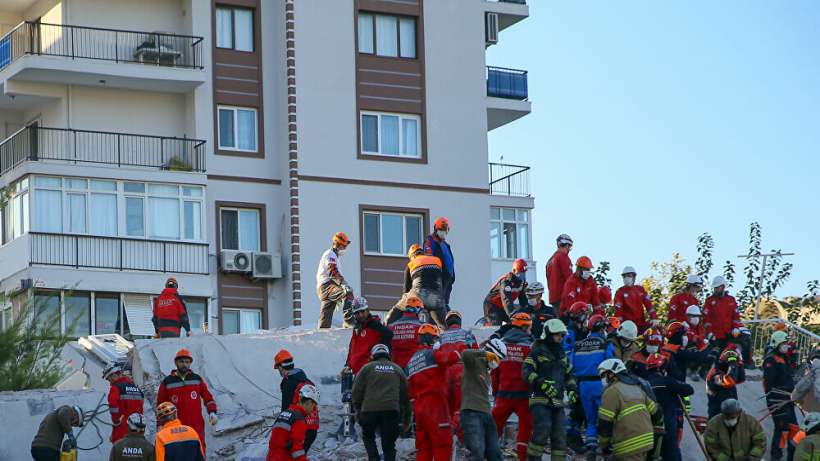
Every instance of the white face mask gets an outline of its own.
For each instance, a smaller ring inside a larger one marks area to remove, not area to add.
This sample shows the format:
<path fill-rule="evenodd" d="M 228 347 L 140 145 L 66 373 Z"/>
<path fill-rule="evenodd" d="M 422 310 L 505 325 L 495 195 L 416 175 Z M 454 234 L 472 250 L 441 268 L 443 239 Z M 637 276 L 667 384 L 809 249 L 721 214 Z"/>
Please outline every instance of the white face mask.
<path fill-rule="evenodd" d="M 734 427 L 736 426 L 738 422 L 738 418 L 734 418 L 730 419 L 725 419 L 724 421 L 727 427 Z"/>
<path fill-rule="evenodd" d="M 696 326 L 699 324 L 700 320 L 700 318 L 698 317 L 689 317 L 688 321 L 692 326 Z"/>
<path fill-rule="evenodd" d="M 345 254 L 347 250 L 348 249 L 342 248 L 338 248 L 337 251 L 338 256 L 341 256 Z"/>
<path fill-rule="evenodd" d="M 658 350 L 659 346 L 655 345 L 647 345 L 646 348 L 647 352 L 651 354 L 654 354 L 658 352 Z"/>
<path fill-rule="evenodd" d="M 788 344 L 784 344 L 780 346 L 779 347 L 778 349 L 781 354 L 786 354 L 790 350 L 790 346 Z"/>
<path fill-rule="evenodd" d="M 685 334 L 682 338 L 681 346 L 685 348 L 688 344 L 688 338 Z"/>
<path fill-rule="evenodd" d="M 581 272 L 581 278 L 585 280 L 589 279 L 592 276 L 591 271 L 588 271 L 586 270 Z"/>
<path fill-rule="evenodd" d="M 631 276 L 627 276 L 623 277 L 624 286 L 633 286 L 634 282 L 634 278 Z"/>
<path fill-rule="evenodd" d="M 601 378 L 601 383 L 603 387 L 607 387 L 608 384 L 608 380 L 604 377 Z"/>
<path fill-rule="evenodd" d="M 447 231 L 441 230 L 439 230 L 435 232 L 440 239 L 445 239 L 447 235 Z"/>
<path fill-rule="evenodd" d="M 532 306 L 536 306 L 537 304 L 537 298 L 535 297 L 528 297 L 527 300 L 529 305 Z"/>

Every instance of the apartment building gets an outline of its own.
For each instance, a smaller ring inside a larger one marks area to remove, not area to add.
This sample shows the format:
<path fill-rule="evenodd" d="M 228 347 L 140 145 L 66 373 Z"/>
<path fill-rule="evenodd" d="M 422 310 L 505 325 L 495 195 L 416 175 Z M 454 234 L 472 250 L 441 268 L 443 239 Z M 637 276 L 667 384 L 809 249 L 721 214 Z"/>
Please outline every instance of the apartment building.
<path fill-rule="evenodd" d="M 335 231 L 345 231 L 355 241 L 342 261 L 343 272 L 356 293 L 366 296 L 374 310 L 388 309 L 400 295 L 406 247 L 423 239 L 437 216 L 449 217 L 458 274 L 451 305 L 478 319 L 488 286 L 517 256 L 532 260 L 531 213 L 528 167 L 488 164 L 487 132 L 530 113 L 525 71 L 487 67 L 484 50 L 499 41 L 498 32 L 529 16 L 525 0 L 141 0 L 6 0 L 0 4 L 0 182 L 2 188 L 0 288 L 7 296 L 1 319 L 6 322 L 31 298 L 40 310 L 61 314 L 64 329 L 75 336 L 116 332 L 138 337 L 151 334 L 150 305 L 169 275 L 177 278 L 195 329 L 227 334 L 288 325 L 315 325 L 319 307 L 315 292 L 315 265 Z"/>

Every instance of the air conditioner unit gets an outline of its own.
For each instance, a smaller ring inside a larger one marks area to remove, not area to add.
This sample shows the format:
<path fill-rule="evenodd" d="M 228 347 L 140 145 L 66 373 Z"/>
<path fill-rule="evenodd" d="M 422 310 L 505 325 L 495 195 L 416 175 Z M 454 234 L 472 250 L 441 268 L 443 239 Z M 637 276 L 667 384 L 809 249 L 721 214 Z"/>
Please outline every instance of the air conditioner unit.
<path fill-rule="evenodd" d="M 486 47 L 497 43 L 499 30 L 498 14 L 491 12 L 487 12 L 485 18 L 485 37 Z"/>
<path fill-rule="evenodd" d="M 220 258 L 221 270 L 225 272 L 251 272 L 252 268 L 252 257 L 251 253 L 247 252 L 232 250 L 223 250 L 220 254 Z"/>
<path fill-rule="evenodd" d="M 281 278 L 282 276 L 281 255 L 277 253 L 276 254 L 257 252 L 253 252 L 253 264 L 252 277 L 262 279 L 269 278 Z"/>

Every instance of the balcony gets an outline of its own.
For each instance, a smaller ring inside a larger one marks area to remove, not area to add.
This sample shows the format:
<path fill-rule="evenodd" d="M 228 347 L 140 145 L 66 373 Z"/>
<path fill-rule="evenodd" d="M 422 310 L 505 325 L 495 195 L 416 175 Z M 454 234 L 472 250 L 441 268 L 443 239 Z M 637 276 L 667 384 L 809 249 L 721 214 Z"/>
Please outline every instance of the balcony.
<path fill-rule="evenodd" d="M 46 161 L 73 164 L 85 164 L 108 165 L 120 167 L 139 167 L 165 170 L 199 172 L 205 172 L 205 141 L 194 139 L 96 131 L 41 127 L 31 124 L 0 143 L 0 177 L 26 162 Z"/>
<path fill-rule="evenodd" d="M 531 197 L 529 167 L 525 166 L 496 163 L 489 163 L 489 187 L 491 195 L 496 195 L 516 197 Z"/>
<path fill-rule="evenodd" d="M 531 112 L 531 104 L 528 100 L 528 73 L 524 70 L 487 66 L 486 80 L 487 84 L 488 110 L 488 131 L 497 128 L 518 119 Z"/>
<path fill-rule="evenodd" d="M 498 25 L 499 31 L 503 30 L 529 17 L 529 8 L 526 0 L 487 0 L 485 3 L 486 11 L 498 14 Z"/>
<path fill-rule="evenodd" d="M 195 243 L 110 237 L 30 232 L 30 263 L 37 265 L 72 267 L 76 269 L 87 268 L 123 271 L 136 271 L 163 272 L 181 274 L 209 274 L 208 243 Z"/>

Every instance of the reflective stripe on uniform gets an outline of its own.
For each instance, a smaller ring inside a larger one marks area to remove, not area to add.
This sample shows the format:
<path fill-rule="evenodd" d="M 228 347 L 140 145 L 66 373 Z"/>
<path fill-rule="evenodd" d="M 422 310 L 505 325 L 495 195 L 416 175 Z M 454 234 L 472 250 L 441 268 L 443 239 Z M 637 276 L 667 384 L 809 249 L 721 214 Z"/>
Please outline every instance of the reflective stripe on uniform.
<path fill-rule="evenodd" d="M 166 389 L 170 389 L 182 387 L 189 385 L 198 385 L 202 382 L 198 379 L 191 379 L 193 380 L 175 382 L 165 385 Z"/>
<path fill-rule="evenodd" d="M 640 403 L 642 404 L 636 404 L 626 408 L 617 415 L 616 420 L 619 420 L 633 413 L 640 411 L 646 411 L 647 409 L 646 404 Z M 599 407 L 599 414 L 601 409 Z"/>
<path fill-rule="evenodd" d="M 645 448 L 651 448 L 654 442 L 653 438 L 654 434 L 651 432 L 643 434 L 613 444 L 613 453 L 616 455 L 621 455 L 641 450 Z"/>
<path fill-rule="evenodd" d="M 280 428 L 290 431 L 292 426 L 288 423 L 284 422 L 276 422 L 272 427 L 273 429 Z"/>
<path fill-rule="evenodd" d="M 295 459 L 305 455 L 305 451 L 303 450 L 299 450 L 291 453 L 291 457 Z"/>
<path fill-rule="evenodd" d="M 610 421 L 614 419 L 616 414 L 612 411 L 602 407 L 599 407 L 598 414 L 599 412 L 599 417 L 603 418 Z"/>

